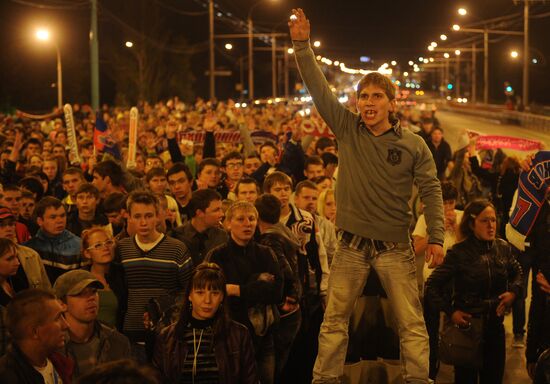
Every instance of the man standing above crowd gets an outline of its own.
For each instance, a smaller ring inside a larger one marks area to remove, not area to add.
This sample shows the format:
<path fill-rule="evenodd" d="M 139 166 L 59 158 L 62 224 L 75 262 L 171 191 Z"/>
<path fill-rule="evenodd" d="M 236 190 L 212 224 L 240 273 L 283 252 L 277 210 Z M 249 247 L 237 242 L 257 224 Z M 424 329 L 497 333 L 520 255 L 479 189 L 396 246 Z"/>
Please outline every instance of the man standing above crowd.
<path fill-rule="evenodd" d="M 408 202 L 411 196 L 413 183 L 417 184 L 426 207 L 425 212 L 429 236 L 426 256 L 432 267 L 441 263 L 443 255 L 442 248 L 444 234 L 442 198 L 435 165 L 426 144 L 422 138 L 402 128 L 393 115 L 396 109 L 395 88 L 390 79 L 376 72 L 368 74 L 359 82 L 357 90 L 357 107 L 359 114 L 351 112 L 338 102 L 317 63 L 309 43 L 310 24 L 303 11 L 294 9 L 289 25 L 297 63 L 302 77 L 320 114 L 334 133 L 339 145 L 339 173 L 336 199 L 338 206 L 336 224 L 342 231 L 338 249 L 333 260 L 329 282 L 327 306 L 319 338 L 319 351 L 313 372 L 313 383 L 339 382 L 342 377 L 348 337 L 349 318 L 356 300 L 362 292 L 371 267 L 376 270 L 386 291 L 397 320 L 400 339 L 404 382 L 409 383 L 428 383 L 428 365 L 429 345 L 416 283 L 414 259 L 408 233 L 411 216 Z"/>

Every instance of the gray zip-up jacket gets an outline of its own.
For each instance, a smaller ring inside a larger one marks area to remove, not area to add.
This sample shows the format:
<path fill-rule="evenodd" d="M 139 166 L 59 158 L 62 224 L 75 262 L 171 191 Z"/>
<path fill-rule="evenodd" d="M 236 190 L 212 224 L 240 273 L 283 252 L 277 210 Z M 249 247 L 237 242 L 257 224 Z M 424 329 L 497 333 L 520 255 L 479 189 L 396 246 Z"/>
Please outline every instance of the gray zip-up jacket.
<path fill-rule="evenodd" d="M 294 41 L 295 56 L 303 80 L 319 113 L 336 136 L 339 147 L 339 172 L 336 187 L 337 216 L 336 225 L 341 229 L 370 239 L 393 242 L 409 242 L 409 228 L 412 216 L 408 202 L 412 193 L 413 182 L 418 185 L 427 223 L 429 243 L 443 244 L 444 232 L 443 206 L 440 183 L 437 177 L 436 167 L 429 149 L 421 137 L 401 128 L 398 121 L 388 132 L 376 137 L 363 124 L 360 115 L 353 113 L 341 104 L 331 89 L 319 67 L 308 41 Z"/>

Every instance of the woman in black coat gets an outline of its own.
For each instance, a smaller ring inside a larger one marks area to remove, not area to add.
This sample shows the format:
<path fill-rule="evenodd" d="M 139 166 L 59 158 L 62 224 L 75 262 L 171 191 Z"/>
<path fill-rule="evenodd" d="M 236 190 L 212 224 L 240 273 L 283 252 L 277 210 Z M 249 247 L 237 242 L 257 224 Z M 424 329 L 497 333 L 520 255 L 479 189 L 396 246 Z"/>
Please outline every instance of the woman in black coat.
<path fill-rule="evenodd" d="M 495 207 L 486 200 L 475 200 L 467 205 L 459 228 L 462 241 L 454 245 L 445 258 L 443 264 L 436 268 L 429 278 L 426 285 L 426 298 L 432 305 L 444 312 L 456 327 L 469 327 L 473 317 L 483 320 L 482 342 L 483 360 L 481 369 L 470 366 L 455 366 L 455 383 L 460 384 L 479 382 L 483 384 L 497 384 L 502 382 L 505 362 L 505 337 L 503 323 L 504 312 L 522 292 L 522 274 L 520 265 L 512 254 L 510 245 L 505 241 L 497 238 L 497 220 Z M 446 286 L 452 284 L 452 298 L 448 298 Z"/>
<path fill-rule="evenodd" d="M 259 384 L 253 346 L 247 328 L 229 318 L 226 311 L 226 281 L 223 273 L 218 265 L 204 262 L 197 266 L 185 294 L 179 320 L 161 331 L 156 340 L 153 364 L 160 372 L 164 383 L 184 384 L 190 383 Z"/>

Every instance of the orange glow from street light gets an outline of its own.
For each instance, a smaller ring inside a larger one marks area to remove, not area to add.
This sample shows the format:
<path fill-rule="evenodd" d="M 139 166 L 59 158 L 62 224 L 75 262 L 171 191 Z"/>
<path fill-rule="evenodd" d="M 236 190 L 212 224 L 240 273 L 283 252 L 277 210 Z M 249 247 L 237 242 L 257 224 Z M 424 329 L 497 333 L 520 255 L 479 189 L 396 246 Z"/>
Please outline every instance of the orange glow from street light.
<path fill-rule="evenodd" d="M 459 15 L 464 16 L 467 14 L 467 10 L 464 8 L 459 8 L 457 11 Z"/>
<path fill-rule="evenodd" d="M 314 46 L 315 47 L 317 48 L 321 46 L 321 42 L 317 40 L 317 42 L 316 40 L 313 44 Z"/>
<path fill-rule="evenodd" d="M 455 24 L 452 26 L 452 29 L 455 31 L 459 31 L 461 27 L 459 26 L 461 25 Z"/>
<path fill-rule="evenodd" d="M 510 56 L 515 59 L 516 58 L 518 58 L 519 54 L 518 52 L 514 50 L 515 51 L 511 51 L 510 54 Z"/>
<path fill-rule="evenodd" d="M 48 30 L 44 29 L 38 29 L 35 35 L 37 39 L 44 41 L 46 41 L 50 39 L 50 33 Z"/>
<path fill-rule="evenodd" d="M 456 51 L 455 49 L 455 55 L 459 56 L 461 53 L 461 51 L 457 49 Z"/>
<path fill-rule="evenodd" d="M 450 54 L 446 52 L 443 54 L 444 58 L 448 59 L 450 56 Z"/>
<path fill-rule="evenodd" d="M 440 37 L 441 40 L 443 41 L 447 40 L 447 36 L 445 34 L 441 34 Z"/>

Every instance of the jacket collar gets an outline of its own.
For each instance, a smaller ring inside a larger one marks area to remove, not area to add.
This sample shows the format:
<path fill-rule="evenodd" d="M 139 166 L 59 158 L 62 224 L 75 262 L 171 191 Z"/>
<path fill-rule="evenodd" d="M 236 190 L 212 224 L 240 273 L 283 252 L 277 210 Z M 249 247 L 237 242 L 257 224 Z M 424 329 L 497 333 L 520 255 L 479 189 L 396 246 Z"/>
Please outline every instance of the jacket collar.
<path fill-rule="evenodd" d="M 402 137 L 402 128 L 398 119 L 395 119 L 390 129 L 382 134 L 383 135 L 388 133 L 389 132 L 394 132 L 394 134 L 400 138 Z M 364 128 L 367 132 L 371 133 L 371 132 L 361 118 L 360 114 L 358 118 L 359 119 L 358 124 L 359 128 Z"/>

